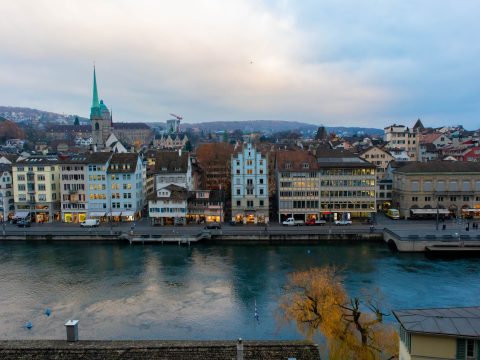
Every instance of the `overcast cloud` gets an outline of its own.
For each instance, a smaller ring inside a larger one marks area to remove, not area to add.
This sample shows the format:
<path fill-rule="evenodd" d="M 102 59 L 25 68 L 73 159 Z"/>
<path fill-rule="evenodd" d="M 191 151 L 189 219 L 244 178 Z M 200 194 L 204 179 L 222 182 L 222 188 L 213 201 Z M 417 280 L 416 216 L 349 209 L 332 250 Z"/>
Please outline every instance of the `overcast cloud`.
<path fill-rule="evenodd" d="M 354 0 L 178 0 L 172 1 L 134 0 L 0 0 L 2 19 L 0 23 L 0 105 L 25 106 L 64 113 L 88 116 L 91 99 L 92 65 L 95 60 L 100 97 L 113 109 L 114 121 L 164 121 L 170 112 L 179 113 L 189 122 L 221 120 L 276 119 L 306 121 L 314 124 L 371 126 L 382 127 L 394 122 L 410 125 L 419 117 L 428 125 L 462 124 L 468 128 L 480 127 L 480 62 L 479 21 L 480 5 L 479 1 L 421 0 L 360 1 Z"/>

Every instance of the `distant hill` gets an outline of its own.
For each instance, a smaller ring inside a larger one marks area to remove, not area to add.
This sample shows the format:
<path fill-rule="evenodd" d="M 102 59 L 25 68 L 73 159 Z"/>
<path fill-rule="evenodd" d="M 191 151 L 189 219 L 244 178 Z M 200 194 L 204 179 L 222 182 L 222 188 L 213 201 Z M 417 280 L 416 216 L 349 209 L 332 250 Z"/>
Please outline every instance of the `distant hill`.
<path fill-rule="evenodd" d="M 206 132 L 243 130 L 244 132 L 257 131 L 268 134 L 277 132 L 288 131 L 298 131 L 307 134 L 315 134 L 319 126 L 299 121 L 269 120 L 246 120 L 244 121 L 220 121 L 196 123 L 182 123 L 181 127 L 185 129 L 192 128 L 196 128 Z M 73 124 L 76 115 L 59 114 L 57 113 L 23 107 L 0 106 L 0 116 L 16 123 L 30 123 L 33 121 L 38 121 L 43 124 L 49 123 L 66 124 Z M 328 131 L 345 136 L 352 136 L 358 133 L 358 132 L 371 135 L 383 135 L 383 129 L 356 127 L 343 127 L 327 127 Z M 162 122 L 146 123 L 153 128 L 164 128 L 166 124 Z M 81 123 L 90 123 L 88 118 L 78 117 Z"/>
<path fill-rule="evenodd" d="M 43 123 L 55 123 L 66 124 L 73 123 L 76 115 L 72 115 L 60 114 L 41 110 L 22 107 L 0 106 L 0 116 L 7 119 L 17 123 L 20 122 L 39 121 Z M 89 121 L 89 119 L 79 117 L 80 121 Z"/>
<path fill-rule="evenodd" d="M 316 133 L 318 126 L 312 124 L 296 121 L 270 120 L 248 120 L 244 121 L 222 121 L 195 123 L 186 123 L 182 124 L 182 128 L 197 128 L 203 131 L 209 132 L 222 131 L 233 131 L 239 129 L 243 131 L 259 131 L 265 133 L 271 133 L 285 131 L 296 131 L 308 133 Z M 346 136 L 352 136 L 360 132 L 365 134 L 376 135 L 383 135 L 384 129 L 356 127 L 327 127 L 327 131 Z"/>

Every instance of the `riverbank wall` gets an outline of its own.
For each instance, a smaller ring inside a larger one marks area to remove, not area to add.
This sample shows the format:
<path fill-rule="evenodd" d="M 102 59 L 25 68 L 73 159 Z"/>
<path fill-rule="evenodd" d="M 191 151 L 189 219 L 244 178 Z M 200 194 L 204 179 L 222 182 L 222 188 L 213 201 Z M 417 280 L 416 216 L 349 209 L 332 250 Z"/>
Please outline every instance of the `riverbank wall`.
<path fill-rule="evenodd" d="M 67 232 L 60 234 L 50 234 L 30 232 L 23 234 L 6 234 L 0 237 L 0 241 L 12 242 L 117 242 L 135 244 L 168 244 L 183 245 L 204 244 L 225 245 L 223 244 L 280 245 L 290 245 L 294 244 L 303 245 L 307 245 L 330 242 L 352 243 L 365 242 L 383 242 L 383 236 L 381 232 L 368 233 L 350 232 L 341 231 L 333 232 L 303 234 L 301 233 L 291 234 L 273 233 L 258 233 L 224 234 L 218 231 L 212 233 L 192 235 L 162 235 L 122 233 L 118 232 L 110 234 L 94 234 L 90 233 L 76 234 L 70 234 Z"/>

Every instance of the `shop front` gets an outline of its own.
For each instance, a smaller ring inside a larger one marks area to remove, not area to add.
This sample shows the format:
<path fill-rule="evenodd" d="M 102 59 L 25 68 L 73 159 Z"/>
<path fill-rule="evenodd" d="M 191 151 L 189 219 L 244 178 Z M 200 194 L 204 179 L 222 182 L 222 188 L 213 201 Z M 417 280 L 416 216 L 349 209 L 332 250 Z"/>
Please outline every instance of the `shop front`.
<path fill-rule="evenodd" d="M 87 214 L 84 212 L 79 213 L 73 212 L 74 213 L 70 212 L 66 213 L 63 213 L 63 217 L 62 221 L 66 223 L 80 223 L 85 221 L 87 217 Z"/>

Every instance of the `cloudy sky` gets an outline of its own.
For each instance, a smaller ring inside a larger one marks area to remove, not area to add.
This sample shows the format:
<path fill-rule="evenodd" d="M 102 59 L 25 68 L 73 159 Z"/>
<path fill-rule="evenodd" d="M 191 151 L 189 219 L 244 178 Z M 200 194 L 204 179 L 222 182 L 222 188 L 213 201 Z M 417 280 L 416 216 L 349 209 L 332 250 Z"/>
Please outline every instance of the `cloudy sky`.
<path fill-rule="evenodd" d="M 468 128 L 480 127 L 480 23 L 478 19 L 480 3 L 476 0 L 215 0 L 0 0 L 2 19 L 0 23 L 0 105 L 23 106 L 88 117 L 91 100 L 92 68 L 95 60 L 100 96 L 113 111 L 115 121 L 165 121 L 171 112 L 181 114 L 187 122 L 222 120 L 271 119 L 296 120 L 319 124 L 381 127 L 395 122 L 410 125 L 419 117 L 428 125 L 461 124 Z"/>

